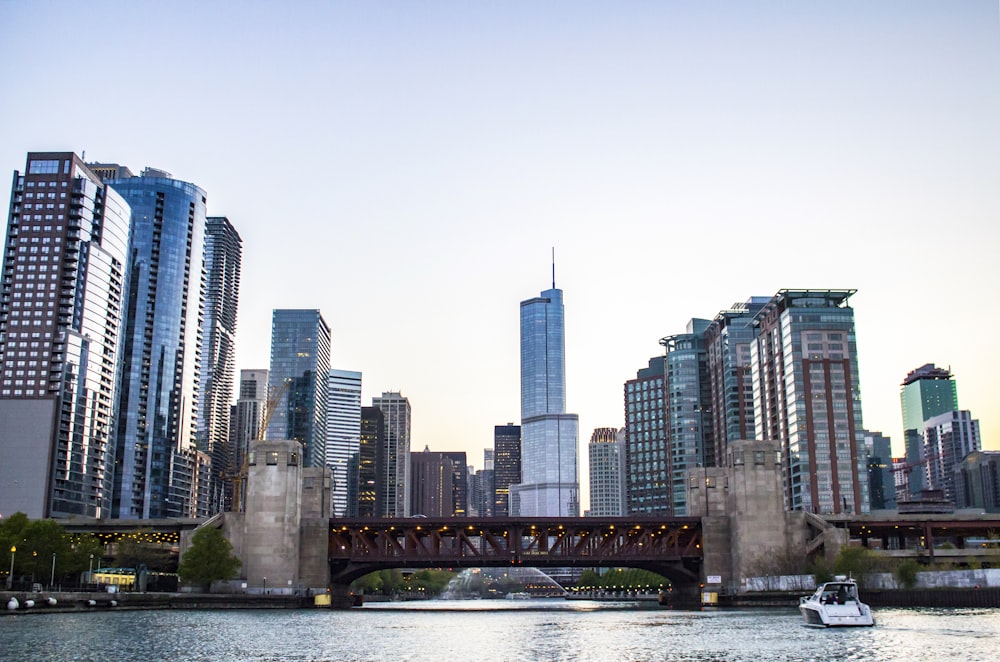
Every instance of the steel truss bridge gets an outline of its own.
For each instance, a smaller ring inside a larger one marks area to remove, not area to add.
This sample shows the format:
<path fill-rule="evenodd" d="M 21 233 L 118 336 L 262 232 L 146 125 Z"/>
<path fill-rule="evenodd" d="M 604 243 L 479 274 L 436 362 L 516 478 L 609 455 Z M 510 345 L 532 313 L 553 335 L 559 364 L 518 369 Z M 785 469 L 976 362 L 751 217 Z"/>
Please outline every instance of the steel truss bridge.
<path fill-rule="evenodd" d="M 556 567 L 628 567 L 652 570 L 682 585 L 699 584 L 702 558 L 702 526 L 699 517 L 663 518 L 636 517 L 618 518 L 416 518 L 385 519 L 335 518 L 330 520 L 329 555 L 332 583 L 344 585 L 372 571 L 391 568 Z"/>

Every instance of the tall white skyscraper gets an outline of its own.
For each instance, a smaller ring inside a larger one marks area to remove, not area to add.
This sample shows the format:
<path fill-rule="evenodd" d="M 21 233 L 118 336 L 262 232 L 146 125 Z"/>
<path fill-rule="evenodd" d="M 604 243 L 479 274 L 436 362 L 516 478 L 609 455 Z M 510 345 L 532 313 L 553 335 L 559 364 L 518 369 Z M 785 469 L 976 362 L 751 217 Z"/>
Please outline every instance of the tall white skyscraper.
<path fill-rule="evenodd" d="M 326 457 L 326 464 L 332 470 L 334 483 L 332 496 L 333 512 L 335 516 L 357 516 L 358 469 L 360 442 L 362 372 L 331 369 L 328 376 L 328 403 Z"/>
<path fill-rule="evenodd" d="M 384 427 L 385 433 L 381 448 L 377 449 L 376 462 L 376 517 L 406 517 L 410 515 L 410 449 L 411 407 L 408 399 L 399 392 L 383 392 L 381 397 L 373 397 L 373 406 L 381 411 L 384 417 Z"/>
<path fill-rule="evenodd" d="M 578 451 L 578 416 L 565 412 L 565 358 L 563 292 L 554 288 L 541 292 L 540 296 L 520 303 L 522 483 L 510 487 L 510 514 L 517 516 L 579 516 Z"/>

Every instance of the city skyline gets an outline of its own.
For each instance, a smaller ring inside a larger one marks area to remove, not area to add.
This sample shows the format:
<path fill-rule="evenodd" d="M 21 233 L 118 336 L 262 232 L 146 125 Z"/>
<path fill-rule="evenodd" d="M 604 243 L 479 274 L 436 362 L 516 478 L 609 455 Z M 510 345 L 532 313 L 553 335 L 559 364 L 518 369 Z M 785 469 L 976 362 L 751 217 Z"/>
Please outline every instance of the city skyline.
<path fill-rule="evenodd" d="M 780 8 L 764 2 L 724 3 L 718 7 L 631 4 L 611 10 L 595 5 L 460 7 L 444 3 L 329 7 L 306 4 L 229 6 L 186 3 L 122 10 L 120 3 L 3 3 L 0 7 L 0 51 L 19 71 L 0 84 L 10 100 L 0 112 L 9 134 L 0 149 L 0 166 L 11 174 L 31 151 L 75 151 L 88 161 L 115 160 L 138 169 L 156 165 L 206 190 L 209 210 L 231 217 L 245 244 L 237 338 L 235 369 L 268 368 L 272 309 L 319 308 L 332 327 L 332 363 L 365 372 L 363 404 L 383 391 L 403 391 L 413 404 L 413 446 L 479 455 L 498 424 L 518 419 L 518 301 L 547 282 L 551 245 L 566 298 L 566 410 L 580 414 L 580 430 L 624 426 L 621 387 L 660 350 L 657 341 L 751 296 L 791 288 L 853 288 L 864 426 L 891 436 L 894 455 L 902 455 L 901 383 L 913 367 L 932 362 L 954 373 L 962 406 L 980 420 L 983 449 L 1000 449 L 1000 423 L 991 409 L 1000 394 L 993 373 L 999 357 L 986 332 L 1000 317 L 984 300 L 1000 277 L 994 257 L 999 247 L 1000 45 L 996 2 L 955 3 L 925 2 L 822 3 Z M 63 68 L 76 54 L 79 33 L 122 54 L 100 80 L 107 103 L 66 105 L 65 98 L 91 98 L 94 83 Z M 29 98 L 22 95 L 23 80 L 39 82 Z M 469 384 L 469 366 L 490 379 Z M 172 64 L 149 73 L 151 57 Z M 579 474 L 588 475 L 582 447 Z"/>

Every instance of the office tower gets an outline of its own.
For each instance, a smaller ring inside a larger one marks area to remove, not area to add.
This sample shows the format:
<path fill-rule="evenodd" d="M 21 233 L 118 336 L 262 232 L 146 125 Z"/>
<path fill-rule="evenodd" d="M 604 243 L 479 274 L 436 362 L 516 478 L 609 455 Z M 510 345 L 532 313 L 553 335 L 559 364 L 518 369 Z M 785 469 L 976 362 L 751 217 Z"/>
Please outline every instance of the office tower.
<path fill-rule="evenodd" d="M 510 510 L 512 515 L 527 516 L 577 516 L 579 512 L 579 493 L 577 459 L 578 416 L 566 413 L 564 313 L 562 293 L 553 283 L 552 289 L 541 292 L 540 296 L 520 302 L 521 409 L 522 482 L 510 487 Z"/>
<path fill-rule="evenodd" d="M 671 514 L 677 516 L 688 515 L 687 502 L 687 471 L 699 467 L 715 466 L 715 446 L 711 431 L 712 412 L 704 334 L 710 323 L 707 319 L 690 319 L 685 333 L 663 338 L 660 342 L 666 349 L 665 365 L 666 375 L 667 438 L 670 451 L 666 458 L 670 486 Z"/>
<path fill-rule="evenodd" d="M 931 488 L 926 481 L 926 470 L 925 465 L 929 459 L 925 452 L 922 434 L 925 422 L 934 417 L 949 412 L 958 411 L 957 386 L 949 370 L 938 368 L 933 364 L 925 364 L 907 374 L 901 386 L 900 397 L 903 423 L 905 456 L 909 469 L 906 475 L 909 497 L 917 497 L 923 490 Z"/>
<path fill-rule="evenodd" d="M 271 363 L 269 377 L 269 390 L 275 393 L 277 404 L 268 421 L 267 438 L 273 440 L 295 439 L 304 445 L 304 467 L 323 467 L 326 461 L 326 422 L 328 406 L 328 375 L 330 367 L 331 333 L 319 310 L 301 309 L 274 309 L 272 321 Z"/>
<path fill-rule="evenodd" d="M 482 517 L 494 517 L 494 497 L 495 493 L 494 470 L 494 448 L 487 448 L 483 450 L 484 456 L 484 468 L 473 473 L 473 479 L 470 485 L 470 514 Z M 472 472 L 472 466 L 469 471 Z"/>
<path fill-rule="evenodd" d="M 117 394 L 116 373 L 124 315 L 125 277 L 130 210 L 123 198 L 107 186 L 73 153 L 28 152 L 24 174 L 14 171 L 4 253 L 0 308 L 0 514 L 23 512 L 33 519 L 78 516 L 105 518 L 110 516 L 114 465 L 113 408 Z"/>
<path fill-rule="evenodd" d="M 443 454 L 451 460 L 453 467 L 453 483 L 452 508 L 454 516 L 459 517 L 464 517 L 468 515 L 469 509 L 469 499 L 468 470 L 467 457 L 465 452 L 444 452 Z"/>
<path fill-rule="evenodd" d="M 945 498 L 953 503 L 957 502 L 954 475 L 955 469 L 968 454 L 981 449 L 979 429 L 979 421 L 973 418 L 968 410 L 944 412 L 925 421 L 920 435 L 923 442 L 923 452 L 926 459 L 924 477 L 931 489 L 943 491 Z"/>
<path fill-rule="evenodd" d="M 204 237 L 206 218 L 206 193 L 196 185 L 174 179 L 163 171 L 148 168 L 138 177 L 105 180 L 128 202 L 132 209 L 128 272 L 127 309 L 120 387 L 117 404 L 116 471 L 114 482 L 114 516 L 122 518 L 157 518 L 208 515 L 198 509 L 204 501 L 195 492 L 205 460 L 197 455 L 195 432 L 198 413 L 204 282 Z"/>
<path fill-rule="evenodd" d="M 650 359 L 647 367 L 638 370 L 635 379 L 627 381 L 624 386 L 625 430 L 625 468 L 626 514 L 672 514 L 672 494 L 669 473 L 670 450 L 667 433 L 666 384 L 666 356 L 658 356 Z"/>
<path fill-rule="evenodd" d="M 406 517 L 410 515 L 410 449 L 411 407 L 409 401 L 399 392 L 383 392 L 381 396 L 373 398 L 373 406 L 381 410 L 384 416 L 385 433 L 379 454 L 378 471 L 378 481 L 383 497 L 379 502 L 379 517 Z"/>
<path fill-rule="evenodd" d="M 245 369 L 240 372 L 239 392 L 237 402 L 232 408 L 229 448 L 231 452 L 229 463 L 230 468 L 226 480 L 227 484 L 225 510 L 241 511 L 245 500 L 243 491 L 245 488 L 246 461 L 251 442 L 262 438 L 262 428 L 266 414 L 268 391 L 268 369 Z"/>
<path fill-rule="evenodd" d="M 413 515 L 429 517 L 454 517 L 454 466 L 450 457 L 444 453 L 430 451 L 426 446 L 423 452 L 411 453 L 411 508 Z"/>
<path fill-rule="evenodd" d="M 880 432 L 872 431 L 864 431 L 863 433 L 867 463 L 867 471 L 869 486 L 869 496 L 870 510 L 896 510 L 895 483 L 891 450 L 891 440 Z"/>
<path fill-rule="evenodd" d="M 510 515 L 509 502 L 509 491 L 511 486 L 521 482 L 521 429 L 519 425 L 509 424 L 494 426 L 494 497 L 492 513 L 496 517 L 506 517 Z"/>
<path fill-rule="evenodd" d="M 360 517 L 377 517 L 385 509 L 380 505 L 384 499 L 383 490 L 378 480 L 378 468 L 384 460 L 382 456 L 385 443 L 385 418 L 381 410 L 376 407 L 362 407 L 361 411 L 359 445 L 359 475 L 357 493 L 356 515 Z"/>
<path fill-rule="evenodd" d="M 955 502 L 958 508 L 965 509 L 969 508 L 980 509 L 988 513 L 1000 513 L 1000 451 L 972 451 L 954 468 Z"/>
<path fill-rule="evenodd" d="M 356 515 L 358 492 L 358 457 L 360 442 L 362 372 L 332 369 L 328 372 L 328 411 L 327 422 L 326 463 L 333 473 L 333 486 L 332 501 L 335 516 Z"/>
<path fill-rule="evenodd" d="M 236 468 L 232 463 L 235 454 L 229 444 L 230 430 L 230 413 L 235 375 L 235 342 L 241 266 L 242 240 L 227 217 L 207 217 L 205 228 L 205 306 L 204 310 L 200 408 L 197 426 L 198 449 L 208 454 L 211 459 L 208 512 L 212 513 L 224 511 L 232 501 L 231 484 L 226 482 L 226 477 Z"/>
<path fill-rule="evenodd" d="M 710 402 L 708 408 L 711 413 L 711 432 L 714 443 L 713 456 L 718 467 L 725 463 L 728 442 L 753 438 L 754 432 L 751 348 L 754 337 L 753 318 L 768 301 L 769 297 L 751 297 L 747 302 L 734 304 L 730 309 L 719 312 L 708 327 L 704 335 L 707 363 Z"/>
<path fill-rule="evenodd" d="M 853 310 L 846 303 L 855 290 L 780 290 L 755 317 L 757 336 L 751 348 L 756 438 L 781 442 L 786 508 L 819 513 L 868 513 L 869 502 Z"/>
<path fill-rule="evenodd" d="M 621 434 L 614 428 L 596 428 L 592 434 L 589 446 L 590 506 L 589 515 L 595 517 L 615 517 L 624 515 L 624 430 Z"/>

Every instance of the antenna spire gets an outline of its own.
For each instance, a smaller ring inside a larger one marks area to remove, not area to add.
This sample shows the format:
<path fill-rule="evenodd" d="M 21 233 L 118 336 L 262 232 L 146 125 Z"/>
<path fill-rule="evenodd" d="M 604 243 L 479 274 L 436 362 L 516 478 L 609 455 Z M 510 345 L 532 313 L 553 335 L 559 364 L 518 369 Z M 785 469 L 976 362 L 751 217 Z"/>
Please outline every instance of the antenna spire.
<path fill-rule="evenodd" d="M 555 256 L 554 247 L 552 247 L 552 289 L 556 289 L 555 278 Z"/>

